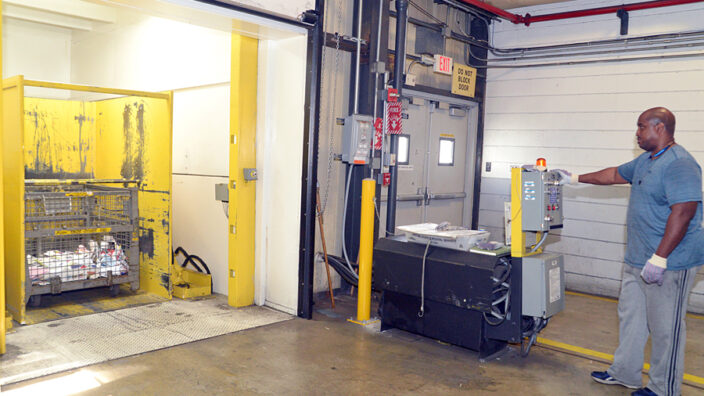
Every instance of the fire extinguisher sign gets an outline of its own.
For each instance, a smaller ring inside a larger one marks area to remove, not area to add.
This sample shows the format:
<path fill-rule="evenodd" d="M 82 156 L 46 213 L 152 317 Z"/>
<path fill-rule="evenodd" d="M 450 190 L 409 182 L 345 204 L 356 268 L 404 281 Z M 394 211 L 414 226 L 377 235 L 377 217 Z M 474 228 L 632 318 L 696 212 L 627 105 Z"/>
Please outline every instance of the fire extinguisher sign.
<path fill-rule="evenodd" d="M 388 116 L 387 118 L 388 122 L 387 129 L 388 134 L 402 134 L 402 104 L 401 100 L 396 102 L 387 102 L 387 112 Z"/>

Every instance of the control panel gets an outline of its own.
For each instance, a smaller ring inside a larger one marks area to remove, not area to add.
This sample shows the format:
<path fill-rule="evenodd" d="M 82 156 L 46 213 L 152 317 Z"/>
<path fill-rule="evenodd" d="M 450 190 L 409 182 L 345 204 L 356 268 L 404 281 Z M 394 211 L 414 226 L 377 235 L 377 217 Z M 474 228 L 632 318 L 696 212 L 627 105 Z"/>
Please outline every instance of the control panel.
<path fill-rule="evenodd" d="M 524 231 L 529 231 L 542 232 L 557 228 L 563 227 L 563 214 L 562 210 L 563 196 L 562 186 L 559 183 L 559 174 L 553 171 L 525 170 L 521 173 L 522 227 Z"/>
<path fill-rule="evenodd" d="M 342 161 L 353 164 L 368 164 L 369 160 L 373 134 L 373 117 L 366 115 L 354 114 L 346 117 L 344 122 L 342 156 Z"/>

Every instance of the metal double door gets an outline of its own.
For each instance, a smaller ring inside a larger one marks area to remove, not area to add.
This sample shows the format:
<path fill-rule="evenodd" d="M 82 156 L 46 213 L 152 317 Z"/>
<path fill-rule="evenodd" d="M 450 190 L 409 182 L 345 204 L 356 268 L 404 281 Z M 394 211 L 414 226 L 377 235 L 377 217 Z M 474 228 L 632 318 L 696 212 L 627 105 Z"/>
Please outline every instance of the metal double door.
<path fill-rule="evenodd" d="M 412 99 L 404 103 L 404 112 L 408 116 L 403 121 L 403 134 L 400 138 L 407 140 L 400 145 L 398 172 L 398 178 L 396 226 L 428 222 L 437 223 L 448 221 L 454 225 L 471 226 L 472 194 L 474 186 L 474 161 L 476 149 L 476 121 L 477 107 L 475 103 L 426 94 L 405 92 L 404 96 L 411 95 Z M 385 230 L 385 216 L 382 216 L 380 229 Z M 406 147 L 407 142 L 407 158 L 402 149 Z"/>

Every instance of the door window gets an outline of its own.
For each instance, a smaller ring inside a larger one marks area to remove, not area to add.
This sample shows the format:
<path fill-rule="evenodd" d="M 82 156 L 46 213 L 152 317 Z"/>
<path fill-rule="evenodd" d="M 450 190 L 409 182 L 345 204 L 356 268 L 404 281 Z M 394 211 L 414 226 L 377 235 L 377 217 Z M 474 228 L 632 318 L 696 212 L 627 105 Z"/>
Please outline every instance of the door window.
<path fill-rule="evenodd" d="M 455 139 L 453 138 L 441 137 L 439 143 L 439 158 L 438 165 L 445 166 L 454 166 L 454 153 Z"/>
<path fill-rule="evenodd" d="M 399 135 L 398 146 L 398 152 L 397 165 L 409 165 L 410 139 L 410 135 Z"/>

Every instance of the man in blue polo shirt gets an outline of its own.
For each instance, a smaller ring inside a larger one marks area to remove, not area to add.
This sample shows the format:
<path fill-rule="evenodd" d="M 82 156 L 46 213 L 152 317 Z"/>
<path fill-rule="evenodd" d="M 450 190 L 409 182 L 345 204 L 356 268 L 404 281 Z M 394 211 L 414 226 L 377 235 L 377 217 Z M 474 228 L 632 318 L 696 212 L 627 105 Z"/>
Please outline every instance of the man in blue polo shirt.
<path fill-rule="evenodd" d="M 631 187 L 627 216 L 627 245 L 618 307 L 619 323 L 619 345 L 615 353 L 613 364 L 605 371 L 590 374 L 595 381 L 605 384 L 615 384 L 638 389 L 631 395 L 679 395 L 684 372 L 685 318 L 689 294 L 693 286 L 696 274 L 704 262 L 704 231 L 702 227 L 702 183 L 701 168 L 693 157 L 674 140 L 675 117 L 668 109 L 658 107 L 644 111 L 638 119 L 636 135 L 639 147 L 646 151 L 635 159 L 618 167 L 607 168 L 597 172 L 578 175 L 559 170 L 563 179 L 561 183 L 586 183 L 604 185 L 630 183 Z M 649 374 L 650 380 L 645 388 L 640 388 L 645 346 L 650 334 L 652 349 Z"/>

